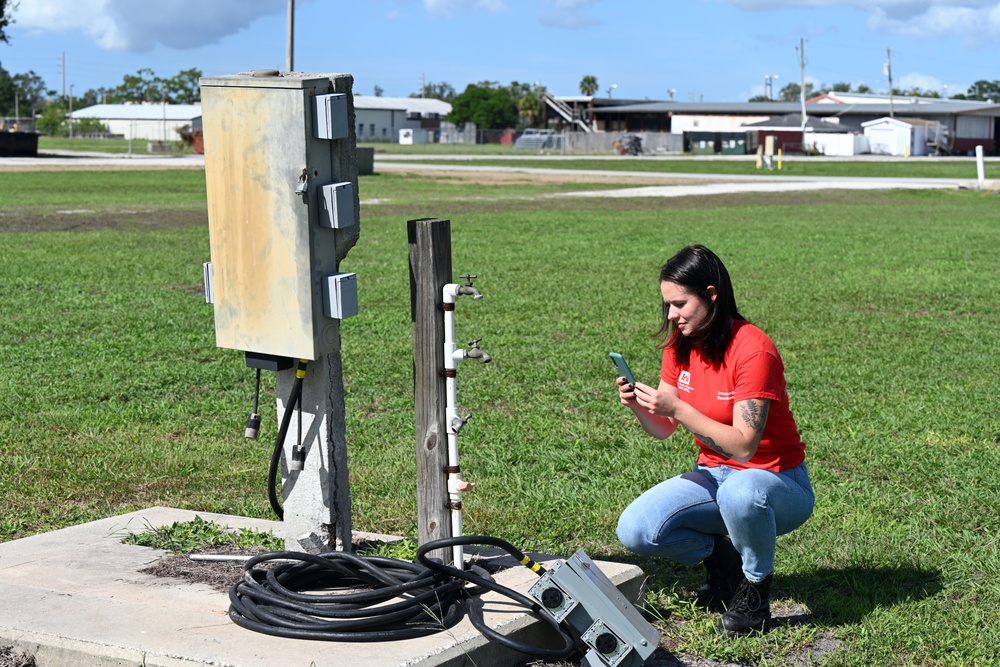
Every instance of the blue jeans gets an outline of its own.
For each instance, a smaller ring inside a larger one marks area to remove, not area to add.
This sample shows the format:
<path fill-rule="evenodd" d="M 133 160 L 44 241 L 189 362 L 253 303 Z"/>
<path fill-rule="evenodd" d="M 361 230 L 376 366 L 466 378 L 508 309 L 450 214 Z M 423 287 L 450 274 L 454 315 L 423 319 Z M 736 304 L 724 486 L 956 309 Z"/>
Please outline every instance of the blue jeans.
<path fill-rule="evenodd" d="M 745 577 L 758 583 L 773 571 L 777 536 L 790 532 L 804 523 L 813 511 L 814 497 L 805 463 L 797 467 L 777 473 L 758 469 L 739 470 L 723 466 L 717 467 L 696 466 L 694 470 L 665 481 L 645 492 L 625 509 L 619 520 L 617 534 L 622 544 L 631 551 L 644 555 L 668 557 L 684 565 L 694 566 L 713 552 L 714 536 L 728 534 L 742 557 Z"/>

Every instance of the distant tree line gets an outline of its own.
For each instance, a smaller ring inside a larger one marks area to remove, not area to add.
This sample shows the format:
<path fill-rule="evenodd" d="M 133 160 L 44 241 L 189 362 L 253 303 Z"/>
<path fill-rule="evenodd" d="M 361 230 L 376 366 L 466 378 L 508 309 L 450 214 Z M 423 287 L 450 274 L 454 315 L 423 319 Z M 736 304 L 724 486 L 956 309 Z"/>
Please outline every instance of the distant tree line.
<path fill-rule="evenodd" d="M 70 111 L 101 103 L 148 103 L 191 104 L 200 102 L 200 91 L 199 80 L 202 75 L 201 70 L 194 68 L 182 71 L 173 77 L 160 78 L 149 68 L 139 69 L 135 74 L 125 75 L 121 84 L 112 88 L 91 89 L 79 96 L 62 95 L 57 90 L 48 89 L 43 79 L 33 71 L 11 75 L 0 63 L 0 117 L 12 117 L 16 115 L 35 118 L 37 131 L 47 134 L 66 134 L 69 130 L 67 120 Z M 74 121 L 74 132 L 92 132 L 105 131 L 99 123 L 92 127 L 93 122 L 84 120 Z"/>

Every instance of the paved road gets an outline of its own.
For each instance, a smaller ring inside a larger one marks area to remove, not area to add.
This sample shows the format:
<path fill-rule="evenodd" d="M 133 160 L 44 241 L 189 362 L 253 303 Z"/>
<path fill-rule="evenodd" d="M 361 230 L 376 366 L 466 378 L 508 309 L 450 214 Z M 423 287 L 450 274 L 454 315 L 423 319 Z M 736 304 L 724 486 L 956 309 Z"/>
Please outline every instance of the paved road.
<path fill-rule="evenodd" d="M 0 171 L 35 171 L 44 170 L 48 171 L 98 169 L 163 169 L 204 168 L 204 155 L 163 156 L 157 155 L 138 155 L 81 152 L 77 153 L 62 153 L 41 151 L 38 157 L 0 157 Z"/>

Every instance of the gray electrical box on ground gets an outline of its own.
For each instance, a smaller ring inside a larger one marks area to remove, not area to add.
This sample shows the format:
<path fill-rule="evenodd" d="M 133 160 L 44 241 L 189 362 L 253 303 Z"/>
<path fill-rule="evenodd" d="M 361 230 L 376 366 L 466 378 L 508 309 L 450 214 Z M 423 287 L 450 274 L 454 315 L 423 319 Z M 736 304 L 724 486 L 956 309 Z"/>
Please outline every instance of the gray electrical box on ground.
<path fill-rule="evenodd" d="M 557 564 L 543 575 L 529 590 L 529 594 L 541 603 L 542 607 L 559 622 L 564 621 L 574 629 L 588 649 L 581 663 L 589 667 L 638 667 L 646 662 L 658 646 L 660 634 L 641 614 L 584 552 L 581 550 L 565 561 Z"/>
<path fill-rule="evenodd" d="M 201 79 L 203 121 L 211 253 L 210 292 L 215 312 L 216 340 L 220 347 L 312 361 L 339 347 L 339 323 L 331 317 L 325 279 L 338 273 L 338 264 L 359 237 L 359 208 L 350 75 L 287 73 L 266 70 Z"/>

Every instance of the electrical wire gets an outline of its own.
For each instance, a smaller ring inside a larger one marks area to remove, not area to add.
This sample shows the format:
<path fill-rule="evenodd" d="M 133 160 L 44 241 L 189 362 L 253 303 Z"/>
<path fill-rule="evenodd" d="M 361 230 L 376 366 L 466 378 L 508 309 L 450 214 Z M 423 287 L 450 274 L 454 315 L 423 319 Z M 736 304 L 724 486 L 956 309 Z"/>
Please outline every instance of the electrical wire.
<path fill-rule="evenodd" d="M 261 382 L 261 369 L 257 367 L 256 372 L 256 377 L 254 397 L 253 406 L 253 414 L 259 414 L 259 401 Z"/>
<path fill-rule="evenodd" d="M 279 519 L 283 519 L 284 511 L 278 499 L 277 491 L 279 483 L 280 462 L 284 444 L 292 416 L 301 401 L 302 387 L 307 365 L 306 360 L 300 360 L 296 372 L 296 376 L 288 399 L 286 403 L 271 459 L 268 474 L 268 496 L 271 507 Z"/>
<path fill-rule="evenodd" d="M 360 556 L 340 551 L 316 555 L 288 551 L 265 554 L 249 559 L 244 566 L 244 578 L 231 587 L 229 618 L 241 627 L 278 637 L 328 641 L 387 641 L 427 636 L 452 628 L 467 612 L 471 623 L 490 640 L 527 655 L 547 660 L 564 660 L 576 651 L 574 638 L 567 628 L 545 613 L 537 601 L 476 572 L 445 565 L 429 558 L 428 552 L 459 545 L 489 545 L 502 549 L 541 576 L 546 570 L 503 539 L 486 536 L 467 536 L 429 541 L 419 548 L 414 562 L 374 556 Z M 553 626 L 564 644 L 557 648 L 543 648 L 515 641 L 489 628 L 485 621 L 480 603 L 475 599 L 487 590 L 500 593 L 527 609 L 527 613 Z M 258 568 L 273 561 L 283 561 L 271 567 Z"/>

